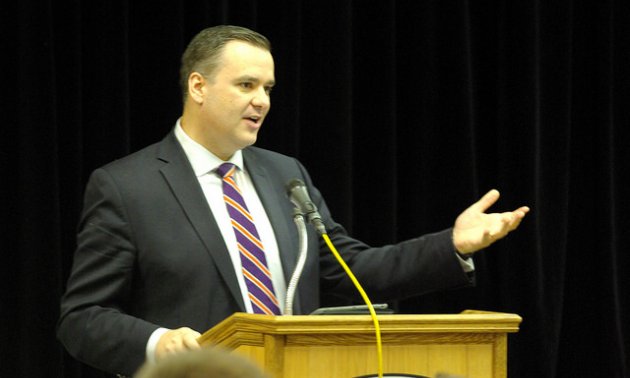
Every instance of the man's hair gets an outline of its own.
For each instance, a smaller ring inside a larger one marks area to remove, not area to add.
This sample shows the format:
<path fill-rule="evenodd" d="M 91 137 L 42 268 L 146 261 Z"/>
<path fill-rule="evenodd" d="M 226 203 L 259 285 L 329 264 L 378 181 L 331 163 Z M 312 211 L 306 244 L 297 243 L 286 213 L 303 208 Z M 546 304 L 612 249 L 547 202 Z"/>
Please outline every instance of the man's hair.
<path fill-rule="evenodd" d="M 184 102 L 188 92 L 188 79 L 191 73 L 197 72 L 208 78 L 212 77 L 217 69 L 224 46 L 231 41 L 242 41 L 271 52 L 271 45 L 268 39 L 264 36 L 254 31 L 243 27 L 228 25 L 222 25 L 204 29 L 193 38 L 182 55 L 180 73 L 180 85 L 182 92 Z"/>

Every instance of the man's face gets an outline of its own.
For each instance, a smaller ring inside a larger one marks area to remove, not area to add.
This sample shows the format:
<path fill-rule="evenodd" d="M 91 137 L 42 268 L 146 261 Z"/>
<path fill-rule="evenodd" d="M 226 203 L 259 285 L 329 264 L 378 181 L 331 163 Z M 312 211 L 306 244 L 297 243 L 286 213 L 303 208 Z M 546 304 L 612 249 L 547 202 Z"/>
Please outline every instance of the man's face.
<path fill-rule="evenodd" d="M 232 41 L 225 45 L 216 71 L 208 77 L 203 87 L 204 95 L 201 112 L 201 123 L 203 130 L 203 143 L 209 150 L 222 159 L 227 160 L 237 151 L 255 143 L 258 132 L 270 108 L 270 91 L 275 83 L 274 70 L 274 62 L 270 52 L 241 41 Z"/>

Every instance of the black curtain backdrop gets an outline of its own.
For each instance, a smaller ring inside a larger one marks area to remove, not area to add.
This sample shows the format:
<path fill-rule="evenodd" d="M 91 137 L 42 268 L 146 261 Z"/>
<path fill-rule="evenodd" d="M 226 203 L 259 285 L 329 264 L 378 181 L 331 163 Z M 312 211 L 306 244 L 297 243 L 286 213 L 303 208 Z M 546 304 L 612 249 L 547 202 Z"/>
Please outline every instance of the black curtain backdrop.
<path fill-rule="evenodd" d="M 0 4 L 3 80 L 1 87 L 2 241 L 0 376 L 45 377 L 87 377 L 93 374 L 67 356 L 54 336 L 59 303 L 71 265 L 82 195 L 88 174 L 97 167 L 161 139 L 172 128 L 182 109 L 177 79 L 180 55 L 191 37 L 204 27 L 225 23 L 249 26 L 268 36 L 273 43 L 278 85 L 273 94 L 273 106 L 257 145 L 298 157 L 309 169 L 337 219 L 356 236 L 371 244 L 389 243 L 449 227 L 461 211 L 493 186 L 504 194 L 493 210 L 508 210 L 527 203 L 533 209 L 518 231 L 475 257 L 479 284 L 474 288 L 433 294 L 394 303 L 404 313 L 454 313 L 468 308 L 517 313 L 524 318 L 520 332 L 509 338 L 509 377 L 630 377 L 630 277 L 627 165 L 630 158 L 630 3 L 620 0 L 574 1 L 478 1 L 468 0 L 372 1 L 121 1 L 19 1 Z"/>

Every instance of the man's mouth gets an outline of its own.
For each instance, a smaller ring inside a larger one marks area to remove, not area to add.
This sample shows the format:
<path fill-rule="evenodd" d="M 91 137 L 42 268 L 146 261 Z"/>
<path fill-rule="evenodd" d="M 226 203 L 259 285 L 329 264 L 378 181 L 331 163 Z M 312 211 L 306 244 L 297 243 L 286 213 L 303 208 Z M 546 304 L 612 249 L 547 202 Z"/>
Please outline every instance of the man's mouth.
<path fill-rule="evenodd" d="M 258 125 L 260 122 L 262 118 L 261 116 L 257 115 L 251 115 L 253 116 L 248 116 L 244 117 L 244 119 L 249 120 L 254 123 Z"/>

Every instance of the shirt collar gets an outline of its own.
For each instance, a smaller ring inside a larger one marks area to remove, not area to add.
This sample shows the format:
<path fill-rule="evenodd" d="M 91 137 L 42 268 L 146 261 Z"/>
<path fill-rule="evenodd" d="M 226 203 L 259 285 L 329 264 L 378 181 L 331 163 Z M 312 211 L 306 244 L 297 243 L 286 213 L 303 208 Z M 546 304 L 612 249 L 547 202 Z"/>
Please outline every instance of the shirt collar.
<path fill-rule="evenodd" d="M 175 128 L 174 132 L 177 139 L 181 145 L 190 162 L 196 176 L 199 177 L 212 172 L 221 165 L 224 161 L 188 136 L 181 126 L 181 119 L 178 119 Z M 240 170 L 244 170 L 242 151 L 238 149 L 228 161 L 229 162 L 235 164 Z"/>

